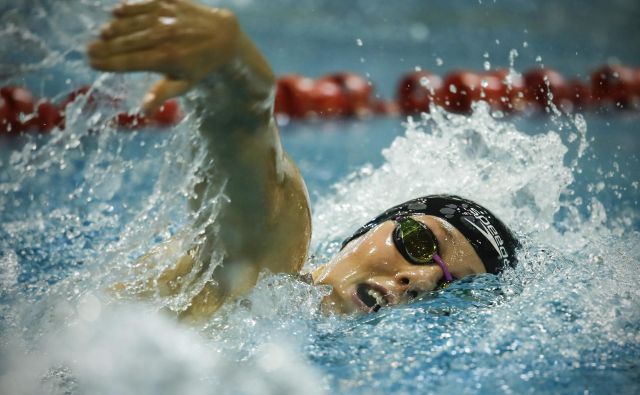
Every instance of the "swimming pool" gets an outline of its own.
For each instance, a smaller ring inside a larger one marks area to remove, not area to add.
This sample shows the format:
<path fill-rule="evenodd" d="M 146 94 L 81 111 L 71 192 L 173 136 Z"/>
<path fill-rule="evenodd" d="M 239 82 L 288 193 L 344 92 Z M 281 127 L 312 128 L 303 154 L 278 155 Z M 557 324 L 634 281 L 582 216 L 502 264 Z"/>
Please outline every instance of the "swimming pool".
<path fill-rule="evenodd" d="M 464 282 L 410 305 L 359 318 L 324 317 L 315 310 L 323 292 L 287 277 L 265 275 L 253 292 L 235 306 L 228 306 L 203 327 L 185 328 L 157 311 L 181 306 L 185 298 L 119 302 L 103 290 L 122 276 L 136 276 L 128 270 L 135 258 L 171 235 L 189 233 L 184 202 L 193 174 L 192 145 L 197 139 L 188 118 L 170 134 L 151 129 L 121 134 L 103 125 L 113 109 L 105 104 L 88 113 L 80 101 L 68 108 L 68 126 L 63 133 L 0 140 L 0 268 L 1 327 L 0 388 L 6 393 L 373 393 L 637 393 L 640 380 L 637 363 L 640 352 L 638 161 L 638 113 L 607 113 L 555 118 L 543 116 L 495 119 L 482 106 L 469 118 L 438 113 L 407 123 L 400 119 L 290 123 L 282 129 L 283 144 L 299 164 L 308 184 L 314 208 L 313 266 L 330 256 L 338 241 L 383 208 L 421 194 L 447 192 L 470 196 L 487 206 L 524 237 L 519 267 L 499 277 L 487 276 Z M 279 73 L 294 71 L 313 76 L 342 69 L 368 74 L 380 93 L 389 98 L 400 75 L 419 65 L 442 74 L 451 69 L 508 66 L 512 60 L 519 71 L 543 63 L 570 75 L 583 75 L 613 57 L 627 64 L 640 65 L 638 5 L 631 1 L 573 2 L 476 2 L 462 6 L 443 1 L 424 3 L 273 1 L 266 10 L 259 2 L 239 1 L 218 3 L 232 6 Z M 41 96 L 53 96 L 97 79 L 96 88 L 125 96 L 125 106 L 135 107 L 150 77 L 97 75 L 84 66 L 82 50 L 92 28 L 105 19 L 109 3 L 82 1 L 54 2 L 41 0 L 22 5 L 0 0 L 2 84 L 21 82 Z M 591 25 L 583 22 L 594 14 L 601 23 Z"/>

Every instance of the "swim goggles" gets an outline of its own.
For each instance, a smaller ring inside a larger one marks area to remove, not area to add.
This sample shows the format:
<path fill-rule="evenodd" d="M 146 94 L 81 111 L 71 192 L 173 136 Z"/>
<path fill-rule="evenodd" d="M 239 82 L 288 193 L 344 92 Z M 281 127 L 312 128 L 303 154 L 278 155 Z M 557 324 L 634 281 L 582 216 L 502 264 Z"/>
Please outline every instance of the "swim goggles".
<path fill-rule="evenodd" d="M 438 254 L 438 249 L 437 240 L 434 234 L 425 224 L 410 217 L 397 217 L 392 220 L 397 224 L 392 234 L 393 241 L 397 249 L 408 262 L 418 265 L 428 265 L 434 262 L 438 264 L 444 273 L 444 277 L 448 283 L 453 281 L 453 277 L 449 271 L 445 263 Z"/>

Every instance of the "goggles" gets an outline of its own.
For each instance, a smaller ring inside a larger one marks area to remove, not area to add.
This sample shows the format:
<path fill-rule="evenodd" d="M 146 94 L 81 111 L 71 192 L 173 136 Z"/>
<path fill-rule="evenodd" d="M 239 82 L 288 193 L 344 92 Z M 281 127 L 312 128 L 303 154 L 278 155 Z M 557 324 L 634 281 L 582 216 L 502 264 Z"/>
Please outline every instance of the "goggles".
<path fill-rule="evenodd" d="M 437 240 L 434 234 L 425 224 L 410 217 L 399 217 L 392 220 L 397 224 L 392 234 L 392 238 L 397 249 L 408 262 L 418 265 L 429 265 L 435 263 L 439 265 L 444 274 L 444 278 L 449 282 L 454 280 L 445 263 L 438 254 L 438 249 Z"/>

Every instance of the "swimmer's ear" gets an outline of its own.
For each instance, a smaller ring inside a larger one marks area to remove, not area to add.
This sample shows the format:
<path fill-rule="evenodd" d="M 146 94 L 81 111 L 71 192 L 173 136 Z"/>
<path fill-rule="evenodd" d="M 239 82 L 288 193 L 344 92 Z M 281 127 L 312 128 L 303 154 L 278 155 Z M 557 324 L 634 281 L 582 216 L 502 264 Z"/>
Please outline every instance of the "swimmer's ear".
<path fill-rule="evenodd" d="M 164 78 L 153 85 L 145 96 L 142 103 L 143 109 L 146 114 L 153 114 L 162 106 L 165 100 L 182 95 L 186 92 L 193 86 L 192 82 L 185 80 L 177 80 L 168 78 Z"/>

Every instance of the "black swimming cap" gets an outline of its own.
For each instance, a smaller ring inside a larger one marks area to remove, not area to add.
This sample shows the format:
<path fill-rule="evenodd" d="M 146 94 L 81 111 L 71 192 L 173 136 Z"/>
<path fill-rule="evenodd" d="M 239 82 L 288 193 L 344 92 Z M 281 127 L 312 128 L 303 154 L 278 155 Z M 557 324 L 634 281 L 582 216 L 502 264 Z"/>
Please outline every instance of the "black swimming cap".
<path fill-rule="evenodd" d="M 521 245 L 507 226 L 488 210 L 474 202 L 454 195 L 431 195 L 411 200 L 391 208 L 367 223 L 342 243 L 342 249 L 351 241 L 361 236 L 381 223 L 401 216 L 421 214 L 435 216 L 447 221 L 466 237 L 484 264 L 487 273 L 499 274 L 505 266 L 515 266 L 515 250 Z"/>

